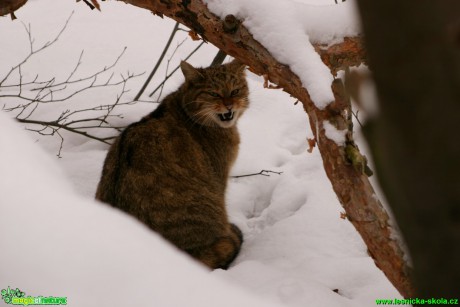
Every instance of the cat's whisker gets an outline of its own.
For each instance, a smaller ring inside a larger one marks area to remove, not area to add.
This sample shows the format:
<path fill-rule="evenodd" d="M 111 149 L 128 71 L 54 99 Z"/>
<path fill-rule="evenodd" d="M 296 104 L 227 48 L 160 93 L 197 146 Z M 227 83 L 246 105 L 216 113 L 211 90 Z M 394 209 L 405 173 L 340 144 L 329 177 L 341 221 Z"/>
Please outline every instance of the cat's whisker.
<path fill-rule="evenodd" d="M 214 118 L 214 113 L 208 110 L 202 110 L 199 112 L 195 113 L 195 117 L 206 126 L 216 126 L 216 125 L 213 118 Z"/>

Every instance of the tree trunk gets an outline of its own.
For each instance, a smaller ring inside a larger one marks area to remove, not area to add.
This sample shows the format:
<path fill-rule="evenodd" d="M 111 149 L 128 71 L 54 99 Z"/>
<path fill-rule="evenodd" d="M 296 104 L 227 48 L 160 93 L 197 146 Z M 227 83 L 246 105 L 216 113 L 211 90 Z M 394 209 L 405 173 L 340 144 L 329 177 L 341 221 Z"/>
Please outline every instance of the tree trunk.
<path fill-rule="evenodd" d="M 460 269 L 458 262 L 460 255 L 460 151 L 458 126 L 460 119 L 460 2 L 456 0 L 444 1 L 405 1 L 389 0 L 383 1 L 359 0 L 370 63 L 378 90 L 379 103 L 379 115 L 365 129 L 376 164 L 380 181 L 410 250 L 414 268 L 414 281 L 421 297 L 459 298 Z"/>

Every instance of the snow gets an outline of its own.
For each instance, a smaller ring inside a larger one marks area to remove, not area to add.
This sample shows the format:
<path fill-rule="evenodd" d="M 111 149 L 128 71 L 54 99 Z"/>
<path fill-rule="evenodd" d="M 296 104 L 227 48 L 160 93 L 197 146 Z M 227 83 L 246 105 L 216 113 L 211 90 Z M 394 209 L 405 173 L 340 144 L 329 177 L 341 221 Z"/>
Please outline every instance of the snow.
<path fill-rule="evenodd" d="M 241 137 L 240 153 L 231 175 L 240 175 L 269 170 L 282 173 L 230 179 L 227 200 L 230 219 L 242 229 L 245 239 L 241 252 L 229 270 L 208 271 L 191 260 L 134 219 L 119 211 L 93 200 L 108 145 L 62 130 L 64 141 L 60 159 L 56 157 L 60 144 L 59 136 L 43 136 L 24 130 L 24 126 L 9 119 L 14 113 L 0 112 L 0 232 L 3 237 L 0 259 L 0 288 L 18 287 L 28 295 L 67 296 L 69 306 L 351 306 L 374 306 L 376 298 L 400 298 L 399 294 L 372 261 L 362 240 L 349 221 L 340 218 L 342 209 L 324 172 L 319 152 L 308 153 L 306 139 L 312 137 L 307 118 L 301 106 L 282 91 L 263 89 L 263 79 L 248 72 L 251 106 L 239 122 Z M 128 71 L 138 73 L 150 70 L 161 52 L 174 24 L 171 20 L 154 17 L 147 11 L 119 2 L 102 2 L 102 13 L 89 10 L 83 2 L 42 0 L 29 2 L 17 12 L 18 20 L 0 19 L 0 41 L 5 42 L 0 50 L 0 78 L 27 54 L 27 36 L 21 23 L 31 23 L 36 47 L 53 38 L 73 11 L 69 25 L 56 44 L 31 59 L 22 69 L 24 79 L 31 80 L 38 73 L 41 79 L 52 77 L 65 78 L 75 65 L 81 50 L 86 49 L 77 77 L 90 74 L 114 61 L 124 47 L 129 47 L 115 69 L 114 79 Z M 38 108 L 33 115 L 40 119 L 53 120 L 64 110 L 112 103 L 121 90 L 117 86 L 83 93 L 62 104 L 56 104 Z M 144 102 L 120 107 L 116 111 L 124 116 L 110 119 L 113 123 L 126 125 L 141 118 L 156 107 L 156 103 Z M 208 43 L 189 62 L 197 66 L 209 65 L 217 50 Z M 170 60 L 170 70 L 199 43 L 187 40 Z M 129 92 L 123 98 L 124 102 L 133 98 L 144 81 L 145 75 L 128 83 Z M 164 94 L 175 90 L 184 78 L 177 73 L 167 84 Z M 145 92 L 149 93 L 161 81 L 166 72 L 164 63 L 158 75 Z M 0 98 L 0 104 L 9 106 L 18 102 L 14 99 Z M 173 44 L 177 44 L 188 35 L 181 31 Z M 266 14 L 272 14 L 268 4 L 264 2 Z M 240 5 L 234 0 L 228 5 Z M 295 28 L 299 23 L 289 23 Z"/>
<path fill-rule="evenodd" d="M 46 154 L 10 119 L 0 112 L 2 127 L 0 134 L 0 144 L 2 151 L 0 162 L 1 209 L 0 220 L 0 230 L 3 235 L 0 265 L 2 290 L 8 286 L 21 289 L 27 295 L 66 296 L 70 306 L 233 306 L 237 305 L 258 306 L 277 306 L 252 295 L 243 289 L 210 275 L 206 269 L 198 266 L 154 233 L 126 214 L 90 199 L 75 194 L 55 162 Z"/>
<path fill-rule="evenodd" d="M 277 0 L 273 1 L 261 0 L 205 0 L 211 11 L 222 18 L 229 14 L 233 14 L 244 23 L 255 39 L 264 45 L 273 56 L 281 63 L 288 65 L 293 72 L 301 79 L 303 86 L 307 89 L 314 104 L 320 109 L 324 109 L 334 98 L 331 88 L 333 77 L 328 68 L 321 60 L 311 42 L 326 44 L 339 42 L 343 37 L 359 34 L 359 26 L 354 8 L 354 2 L 350 1 L 337 5 L 317 6 L 294 2 L 289 0 Z"/>
<path fill-rule="evenodd" d="M 323 122 L 323 127 L 325 130 L 325 134 L 328 139 L 332 140 L 339 146 L 344 146 L 346 141 L 346 135 L 347 131 L 346 129 L 342 130 L 338 130 L 334 125 L 327 120 Z"/>

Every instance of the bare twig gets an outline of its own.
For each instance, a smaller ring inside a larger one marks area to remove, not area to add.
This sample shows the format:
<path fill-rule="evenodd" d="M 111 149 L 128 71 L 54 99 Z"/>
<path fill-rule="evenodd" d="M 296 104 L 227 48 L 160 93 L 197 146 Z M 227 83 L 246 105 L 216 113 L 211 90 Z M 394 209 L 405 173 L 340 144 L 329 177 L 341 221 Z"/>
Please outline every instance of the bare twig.
<path fill-rule="evenodd" d="M 354 116 L 361 128 L 362 130 L 363 126 L 363 125 L 359 119 L 358 114 L 359 114 L 359 110 L 358 110 L 355 112 L 352 111 L 353 116 Z"/>
<path fill-rule="evenodd" d="M 180 47 L 184 44 L 187 39 L 188 38 L 186 38 L 181 41 L 181 42 L 177 44 L 174 50 L 171 55 L 167 61 L 165 73 L 165 79 L 163 80 L 167 80 L 170 63 L 175 54 Z M 159 103 L 164 87 L 164 83 L 165 85 L 164 81 L 161 86 L 161 89 L 159 94 L 156 100 L 157 103 Z"/>
<path fill-rule="evenodd" d="M 22 119 L 18 118 L 17 120 L 22 123 L 33 124 L 42 126 L 42 129 L 35 129 L 27 128 L 27 130 L 38 132 L 43 135 L 53 135 L 60 129 L 66 130 L 74 133 L 82 135 L 89 138 L 94 139 L 107 144 L 111 144 L 107 141 L 116 137 L 116 136 L 101 138 L 95 136 L 88 133 L 89 132 L 79 130 L 79 128 L 73 128 L 66 124 L 61 124 L 55 120 L 54 122 L 48 121 L 43 121 L 26 119 Z M 44 134 L 45 128 L 50 128 L 52 132 Z M 93 126 L 92 128 L 100 128 L 97 126 Z"/>
<path fill-rule="evenodd" d="M 34 41 L 31 34 L 31 28 L 30 23 L 27 27 L 23 22 L 23 24 L 28 36 L 29 48 L 30 50 L 28 55 L 19 63 L 15 66 L 10 69 L 10 70 L 0 82 L 0 86 L 2 86 L 5 81 L 9 78 L 12 73 L 18 69 L 25 63 L 34 55 L 46 49 L 54 44 L 60 37 L 67 27 L 72 16 L 73 16 L 74 12 L 73 11 L 67 19 L 64 25 L 61 29 L 57 35 L 53 40 L 47 42 L 39 48 L 35 50 L 34 49 Z"/>
<path fill-rule="evenodd" d="M 40 82 L 38 74 L 30 80 L 25 80 L 23 73 L 23 65 L 33 56 L 54 44 L 59 38 L 68 24 L 70 16 L 65 25 L 54 39 L 35 50 L 30 26 L 24 26 L 27 33 L 29 44 L 29 54 L 18 64 L 11 69 L 0 82 L 0 89 L 6 89 L 5 93 L 0 95 L 0 99 L 5 99 L 2 109 L 8 112 L 13 112 L 16 119 L 20 122 L 26 124 L 26 129 L 47 136 L 57 136 L 62 140 L 57 155 L 60 157 L 64 142 L 63 130 L 67 131 L 108 144 L 124 127 L 110 124 L 110 118 L 122 118 L 121 114 L 115 114 L 114 109 L 122 105 L 129 105 L 135 103 L 134 101 L 122 101 L 123 96 L 130 91 L 127 88 L 127 82 L 141 75 L 128 72 L 120 75 L 121 80 L 114 80 L 114 73 L 110 72 L 117 64 L 126 50 L 126 46 L 112 63 L 89 75 L 75 78 L 82 63 L 84 51 L 82 51 L 72 71 L 61 81 L 54 78 Z M 36 110 L 46 104 L 57 104 L 69 101 L 76 96 L 86 91 L 108 87 L 122 87 L 114 102 L 91 107 L 74 110 L 63 110 L 56 119 L 48 120 L 34 116 Z M 98 132 L 102 129 L 112 129 L 114 135 L 106 134 L 102 138 Z M 15 75 L 17 80 L 11 81 Z"/>
<path fill-rule="evenodd" d="M 275 174 L 281 175 L 284 172 L 279 172 L 268 170 L 261 170 L 260 172 L 256 173 L 241 175 L 235 176 L 231 176 L 231 178 L 241 178 L 245 177 L 261 175 L 261 176 L 265 176 L 269 177 L 270 175 L 270 173 Z"/>
<path fill-rule="evenodd" d="M 166 76 L 164 80 L 149 94 L 149 97 L 152 97 L 166 82 L 179 68 L 181 66 L 177 65 L 174 70 Z M 195 52 L 199 50 L 201 46 L 206 42 L 202 41 L 193 51 L 189 53 L 189 55 L 183 60 L 186 61 L 195 53 Z"/>

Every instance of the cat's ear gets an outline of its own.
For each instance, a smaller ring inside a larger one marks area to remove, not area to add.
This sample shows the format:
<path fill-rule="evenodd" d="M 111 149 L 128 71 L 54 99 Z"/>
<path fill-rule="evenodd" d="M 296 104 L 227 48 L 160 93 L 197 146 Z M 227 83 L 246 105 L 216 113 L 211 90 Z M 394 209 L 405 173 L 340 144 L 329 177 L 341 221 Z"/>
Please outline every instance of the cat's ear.
<path fill-rule="evenodd" d="M 238 74 L 240 74 L 244 73 L 245 69 L 246 69 L 246 65 L 239 61 L 240 60 L 234 59 L 233 61 L 227 64 L 230 69 Z"/>
<path fill-rule="evenodd" d="M 186 80 L 189 81 L 203 78 L 203 76 L 198 70 L 188 63 L 184 61 L 181 61 L 180 66 Z"/>

